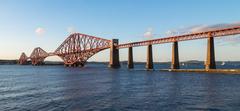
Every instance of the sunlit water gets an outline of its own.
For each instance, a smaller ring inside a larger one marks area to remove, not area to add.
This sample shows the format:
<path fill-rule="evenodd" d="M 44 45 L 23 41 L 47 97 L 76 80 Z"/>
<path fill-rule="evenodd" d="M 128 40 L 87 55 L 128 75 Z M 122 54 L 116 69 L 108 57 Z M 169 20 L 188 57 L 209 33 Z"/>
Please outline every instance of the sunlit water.
<path fill-rule="evenodd" d="M 85 68 L 66 68 L 62 66 L 39 66 L 35 67 L 30 65 L 26 66 L 12 65 L 0 65 L 0 111 L 29 111 L 27 110 L 36 111 L 60 111 L 64 110 L 75 111 L 189 111 L 236 111 L 240 111 L 240 75 L 208 74 L 186 73 L 163 72 L 159 71 L 152 71 L 138 70 L 145 68 L 141 66 L 138 67 L 134 70 L 127 70 L 124 65 L 122 69 L 115 70 L 107 68 L 106 65 L 101 64 L 95 65 L 88 64 Z"/>

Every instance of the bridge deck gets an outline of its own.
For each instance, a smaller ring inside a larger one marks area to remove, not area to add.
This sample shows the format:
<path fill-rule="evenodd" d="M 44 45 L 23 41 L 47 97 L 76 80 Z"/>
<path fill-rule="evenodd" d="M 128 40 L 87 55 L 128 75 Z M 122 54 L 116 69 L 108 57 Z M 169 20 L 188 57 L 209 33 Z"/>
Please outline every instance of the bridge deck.
<path fill-rule="evenodd" d="M 128 43 L 124 44 L 121 44 L 117 46 L 118 49 L 132 47 L 144 46 L 152 44 L 160 44 L 173 42 L 180 41 L 185 41 L 189 40 L 202 39 L 210 37 L 218 37 L 227 36 L 231 35 L 240 34 L 240 26 L 235 26 L 235 27 L 220 29 L 203 32 L 201 32 L 195 33 L 182 35 L 174 36 L 163 38 L 156 39 L 143 41 L 137 42 Z"/>

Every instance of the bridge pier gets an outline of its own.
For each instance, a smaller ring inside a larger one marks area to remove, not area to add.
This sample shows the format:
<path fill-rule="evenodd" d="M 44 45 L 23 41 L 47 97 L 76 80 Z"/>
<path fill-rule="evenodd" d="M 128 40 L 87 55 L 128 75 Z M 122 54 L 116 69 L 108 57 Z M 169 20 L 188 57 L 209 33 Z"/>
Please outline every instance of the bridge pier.
<path fill-rule="evenodd" d="M 84 64 L 80 63 L 79 66 L 80 67 L 84 67 Z"/>
<path fill-rule="evenodd" d="M 34 66 L 38 66 L 46 64 L 42 61 L 34 62 L 32 60 L 32 65 Z"/>
<path fill-rule="evenodd" d="M 70 64 L 66 64 L 63 66 L 68 67 L 72 67 L 72 65 Z"/>
<path fill-rule="evenodd" d="M 145 66 L 147 70 L 149 70 L 153 69 L 153 63 L 152 50 L 152 45 L 148 45 L 147 48 L 147 59 L 146 66 Z"/>
<path fill-rule="evenodd" d="M 174 43 L 173 41 L 172 50 L 172 60 L 171 69 L 179 69 L 180 67 L 179 62 L 179 58 L 178 47 L 178 43 L 176 40 Z"/>
<path fill-rule="evenodd" d="M 76 67 L 84 67 L 84 63 L 78 62 L 74 63 L 76 64 Z"/>
<path fill-rule="evenodd" d="M 128 68 L 130 69 L 134 68 L 133 58 L 133 54 L 132 47 L 129 47 L 128 50 Z"/>
<path fill-rule="evenodd" d="M 84 64 L 79 62 L 75 62 L 77 63 L 69 64 L 64 64 L 65 67 L 84 67 Z"/>
<path fill-rule="evenodd" d="M 211 33 L 209 33 L 209 36 L 207 40 L 208 44 L 207 42 L 207 56 L 205 64 L 205 69 L 207 70 L 212 69 L 216 69 L 215 56 L 214 43 L 214 39 Z"/>
<path fill-rule="evenodd" d="M 119 49 L 116 48 L 116 47 L 118 44 L 118 39 L 112 39 L 112 40 L 110 44 L 110 58 L 109 67 L 112 68 L 120 68 L 119 55 Z"/>

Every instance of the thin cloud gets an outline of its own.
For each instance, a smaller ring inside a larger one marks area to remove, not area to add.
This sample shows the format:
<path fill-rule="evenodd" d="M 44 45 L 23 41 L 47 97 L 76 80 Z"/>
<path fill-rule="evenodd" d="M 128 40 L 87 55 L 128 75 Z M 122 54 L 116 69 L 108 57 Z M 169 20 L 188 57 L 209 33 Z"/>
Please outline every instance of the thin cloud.
<path fill-rule="evenodd" d="M 204 24 L 196 25 L 188 27 L 179 28 L 177 29 L 169 30 L 164 34 L 169 35 L 169 34 L 176 35 L 185 34 L 194 33 L 208 31 L 215 30 L 219 29 L 232 27 L 236 26 L 240 26 L 240 22 L 236 22 L 234 23 L 224 23 L 220 24 L 208 25 Z"/>
<path fill-rule="evenodd" d="M 39 27 L 35 30 L 35 33 L 39 36 L 43 36 L 46 32 L 46 30 L 44 29 L 45 28 Z"/>
<path fill-rule="evenodd" d="M 199 25 L 195 25 L 193 26 L 180 28 L 172 30 L 168 30 L 165 34 L 167 35 L 165 36 L 172 36 L 186 34 L 201 32 L 215 30 L 224 28 L 228 28 L 236 26 L 240 26 L 240 22 L 237 22 L 233 23 L 226 23 L 210 25 L 203 24 Z M 216 43 L 220 45 L 228 45 L 226 44 L 234 45 L 238 45 L 240 41 L 240 36 L 238 35 L 233 35 L 229 37 L 225 37 L 216 39 Z"/>
<path fill-rule="evenodd" d="M 148 28 L 146 32 L 145 32 L 143 36 L 144 36 L 145 39 L 153 39 L 153 29 L 152 28 Z"/>

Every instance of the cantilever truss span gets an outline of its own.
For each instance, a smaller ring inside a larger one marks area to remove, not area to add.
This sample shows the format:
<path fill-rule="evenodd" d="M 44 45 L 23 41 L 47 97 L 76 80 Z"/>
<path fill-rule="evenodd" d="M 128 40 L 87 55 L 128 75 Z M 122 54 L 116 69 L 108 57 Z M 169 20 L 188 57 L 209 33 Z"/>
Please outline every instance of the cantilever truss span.
<path fill-rule="evenodd" d="M 111 41 L 106 39 L 101 38 L 88 35 L 79 33 L 74 33 L 69 36 L 55 51 L 55 52 L 48 53 L 39 47 L 35 48 L 29 58 L 32 60 L 32 65 L 37 65 L 43 63 L 43 62 L 46 57 L 56 55 L 62 58 L 64 62 L 64 64 L 69 65 L 79 65 L 83 66 L 89 58 L 100 51 L 101 51 L 105 49 L 110 48 Z M 117 45 L 115 46 L 117 49 L 126 48 L 132 47 L 145 46 L 153 44 L 160 44 L 173 42 L 190 40 L 201 39 L 212 37 L 219 37 L 233 35 L 240 34 L 240 26 L 235 26 L 235 27 L 220 29 L 202 32 L 175 36 L 144 41 L 128 43 L 124 44 Z M 23 52 L 19 60 L 19 64 L 25 64 L 28 58 Z"/>
<path fill-rule="evenodd" d="M 54 56 L 56 55 L 63 59 L 65 65 L 79 65 L 83 66 L 89 58 L 100 51 L 101 51 L 110 47 L 110 40 L 104 39 L 101 38 L 88 35 L 79 33 L 76 33 L 72 34 L 53 52 L 48 53 L 39 47 L 35 48 L 31 54 L 31 56 L 29 57 L 31 60 L 33 65 L 38 65 L 42 64 L 45 58 L 49 56 Z M 19 61 L 20 64 L 24 64 L 27 61 L 28 57 L 23 53 L 20 58 Z"/>
<path fill-rule="evenodd" d="M 65 64 L 70 65 L 75 64 L 83 66 L 88 59 L 92 56 L 100 51 L 101 51 L 110 47 L 110 40 L 104 39 L 101 38 L 88 35 L 79 33 L 76 33 L 72 34 L 56 49 L 54 53 L 63 59 L 64 63 Z"/>
<path fill-rule="evenodd" d="M 24 52 L 23 52 L 20 57 L 18 63 L 22 65 L 28 64 L 27 63 L 28 58 Z"/>
<path fill-rule="evenodd" d="M 49 54 L 41 48 L 39 47 L 38 47 L 34 49 L 30 56 L 30 58 L 32 62 L 33 65 L 38 65 L 43 64 L 44 59 L 49 56 Z"/>

